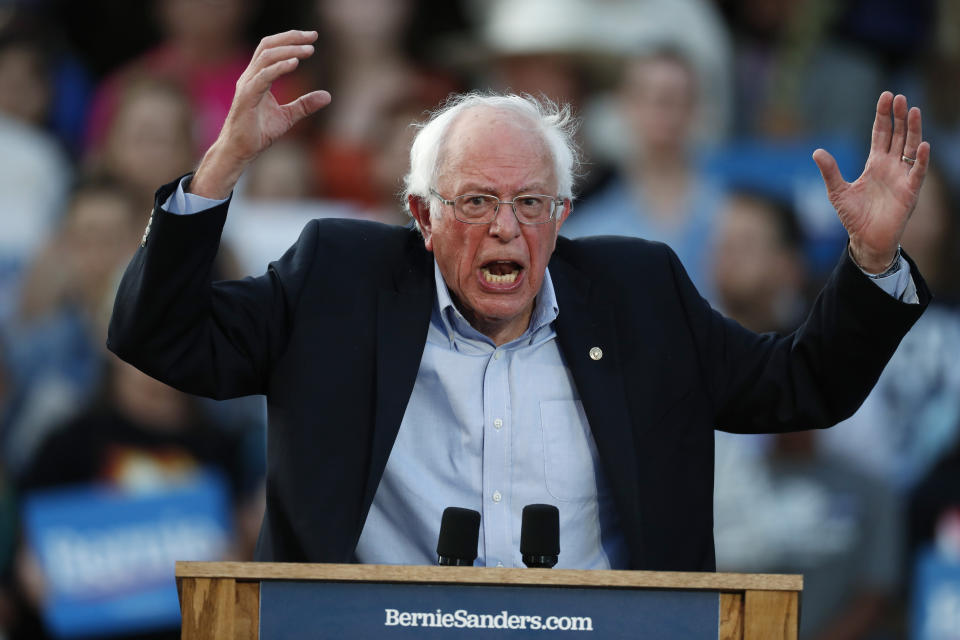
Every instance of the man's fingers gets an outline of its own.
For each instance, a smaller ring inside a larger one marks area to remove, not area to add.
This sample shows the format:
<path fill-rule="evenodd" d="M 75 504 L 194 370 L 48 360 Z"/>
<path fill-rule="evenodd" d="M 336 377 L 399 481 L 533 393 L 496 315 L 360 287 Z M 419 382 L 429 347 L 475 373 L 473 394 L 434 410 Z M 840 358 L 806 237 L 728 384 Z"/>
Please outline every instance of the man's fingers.
<path fill-rule="evenodd" d="M 922 185 L 928 168 L 930 156 L 930 144 L 925 141 L 919 144 L 916 153 L 916 160 L 908 175 L 909 184 L 911 189 L 918 193 Z"/>
<path fill-rule="evenodd" d="M 909 158 L 917 158 L 918 148 L 922 140 L 922 119 L 920 109 L 916 107 L 912 107 L 909 111 L 907 117 L 907 129 L 904 147 L 902 153 L 905 156 Z"/>
<path fill-rule="evenodd" d="M 252 93 L 252 98 L 256 101 L 267 92 L 274 81 L 281 76 L 294 70 L 300 61 L 296 58 L 289 58 L 273 64 L 263 69 L 254 76 L 250 84 Z"/>
<path fill-rule="evenodd" d="M 890 147 L 890 152 L 898 156 L 903 153 L 906 134 L 906 119 L 908 111 L 906 97 L 899 94 L 893 99 L 893 132 Z"/>
<path fill-rule="evenodd" d="M 893 99 L 893 94 L 888 91 L 884 91 L 878 99 L 876 114 L 872 133 L 871 146 L 871 152 L 886 153 L 889 151 L 892 132 L 890 117 Z"/>
<path fill-rule="evenodd" d="M 327 91 L 319 90 L 304 95 L 296 100 L 285 105 L 281 108 L 289 115 L 291 125 L 322 108 L 331 102 L 331 96 Z"/>
<path fill-rule="evenodd" d="M 312 31 L 291 30 L 285 32 L 264 37 L 260 42 L 254 53 L 253 60 L 263 51 L 267 49 L 285 45 L 298 45 L 309 44 L 313 42 L 317 39 L 318 35 L 316 31 Z"/>
<path fill-rule="evenodd" d="M 834 158 L 830 153 L 823 149 L 817 149 L 813 154 L 813 159 L 819 169 L 826 187 L 829 197 L 832 199 L 846 184 Z"/>
<path fill-rule="evenodd" d="M 305 45 L 291 45 L 279 46 L 267 49 L 259 53 L 250 64 L 250 69 L 253 75 L 270 66 L 277 62 L 293 58 L 303 59 L 312 55 L 314 51 L 313 45 L 307 44 Z"/>

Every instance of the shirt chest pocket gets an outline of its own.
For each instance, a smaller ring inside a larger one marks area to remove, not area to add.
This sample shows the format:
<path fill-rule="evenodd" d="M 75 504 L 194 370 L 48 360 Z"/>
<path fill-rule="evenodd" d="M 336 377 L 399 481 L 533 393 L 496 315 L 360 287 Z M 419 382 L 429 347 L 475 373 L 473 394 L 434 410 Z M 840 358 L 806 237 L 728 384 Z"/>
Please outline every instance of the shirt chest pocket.
<path fill-rule="evenodd" d="M 548 494 L 560 501 L 577 501 L 597 499 L 597 482 L 595 468 L 597 457 L 596 447 L 581 402 L 569 400 L 540 401 L 540 429 L 543 447 L 545 481 Z"/>

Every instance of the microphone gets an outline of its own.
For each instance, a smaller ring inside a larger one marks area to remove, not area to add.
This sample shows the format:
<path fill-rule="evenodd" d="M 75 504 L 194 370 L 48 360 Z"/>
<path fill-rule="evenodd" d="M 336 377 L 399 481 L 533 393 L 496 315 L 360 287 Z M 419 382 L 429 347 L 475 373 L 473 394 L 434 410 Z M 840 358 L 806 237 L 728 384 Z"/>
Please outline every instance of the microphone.
<path fill-rule="evenodd" d="M 523 562 L 529 568 L 553 568 L 558 561 L 558 555 L 560 551 L 559 540 L 559 512 L 556 506 L 545 504 L 532 504 L 524 507 L 522 514 L 521 540 L 520 547 Z"/>
<path fill-rule="evenodd" d="M 438 564 L 442 566 L 472 566 L 477 556 L 480 520 L 481 516 L 479 512 L 470 509 L 455 507 L 448 507 L 443 511 L 437 547 Z"/>

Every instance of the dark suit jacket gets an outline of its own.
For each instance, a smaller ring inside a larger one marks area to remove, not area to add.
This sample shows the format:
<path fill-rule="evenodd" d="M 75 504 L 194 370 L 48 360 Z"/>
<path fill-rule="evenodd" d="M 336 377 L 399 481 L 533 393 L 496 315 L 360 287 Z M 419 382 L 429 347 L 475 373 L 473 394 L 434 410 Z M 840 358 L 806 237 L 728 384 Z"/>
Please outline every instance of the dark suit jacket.
<path fill-rule="evenodd" d="M 174 216 L 156 207 L 143 244 L 124 275 L 109 331 L 108 348 L 147 373 L 185 391 L 219 398 L 266 393 L 269 410 L 267 508 L 257 555 L 263 561 L 350 562 L 416 379 L 435 293 L 432 256 L 412 229 L 356 221 L 326 220 L 309 222 L 296 244 L 261 277 L 211 284 L 209 277 L 227 206 L 191 216 Z M 902 304 L 878 289 L 844 256 L 802 328 L 788 337 L 753 334 L 713 311 L 696 291 L 673 253 L 664 245 L 636 239 L 606 237 L 572 241 L 560 237 L 550 266 L 560 310 L 557 325 L 560 347 L 575 380 L 614 499 L 634 569 L 713 570 L 713 428 L 742 432 L 769 432 L 829 426 L 851 414 L 865 398 L 900 339 L 924 309 L 930 295 L 914 267 L 921 305 Z M 164 202 L 174 185 L 160 189 L 157 202 Z M 588 355 L 594 345 L 604 352 L 598 361 Z"/>

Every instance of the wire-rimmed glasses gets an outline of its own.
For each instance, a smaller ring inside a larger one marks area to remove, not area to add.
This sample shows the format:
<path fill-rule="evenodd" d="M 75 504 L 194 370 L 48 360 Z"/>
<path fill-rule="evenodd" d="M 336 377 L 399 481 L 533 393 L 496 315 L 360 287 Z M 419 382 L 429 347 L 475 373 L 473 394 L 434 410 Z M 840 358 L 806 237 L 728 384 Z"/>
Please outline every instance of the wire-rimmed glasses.
<path fill-rule="evenodd" d="M 470 224 L 488 224 L 495 219 L 501 204 L 510 204 L 517 219 L 521 224 L 530 225 L 544 224 L 554 219 L 558 206 L 562 206 L 564 200 L 541 194 L 520 194 L 511 200 L 503 201 L 492 195 L 471 193 L 460 195 L 451 200 L 446 199 L 431 188 L 430 193 L 443 203 L 453 207 L 455 217 L 458 221 Z"/>

